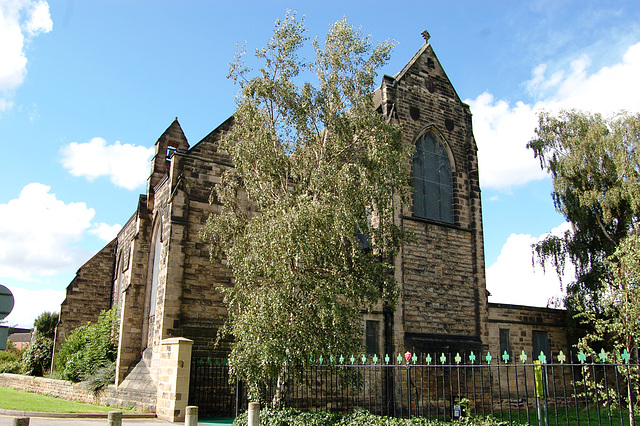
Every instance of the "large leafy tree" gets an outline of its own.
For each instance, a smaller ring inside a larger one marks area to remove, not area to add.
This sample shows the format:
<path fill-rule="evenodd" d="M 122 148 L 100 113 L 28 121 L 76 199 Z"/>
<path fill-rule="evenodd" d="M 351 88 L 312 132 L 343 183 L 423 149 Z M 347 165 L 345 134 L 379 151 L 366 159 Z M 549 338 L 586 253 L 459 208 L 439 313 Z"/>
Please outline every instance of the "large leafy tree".
<path fill-rule="evenodd" d="M 542 264 L 550 259 L 561 276 L 566 259 L 570 259 L 576 269 L 576 280 L 567 286 L 567 305 L 589 330 L 578 346 L 593 354 L 595 347 L 607 347 L 619 362 L 628 361 L 628 354 L 636 354 L 640 338 L 640 138 L 640 114 L 620 113 L 610 118 L 579 111 L 563 111 L 557 117 L 544 112 L 540 115 L 536 138 L 530 141 L 529 146 L 540 160 L 541 166 L 552 175 L 554 188 L 552 195 L 556 208 L 572 224 L 572 229 L 560 237 L 551 236 L 540 242 L 534 248 Z M 637 377 L 628 379 L 627 404 L 632 414 L 635 406 L 632 395 L 638 391 Z M 622 375 L 637 376 L 635 369 L 621 368 Z M 591 388 L 595 391 L 601 388 L 593 381 Z"/>
<path fill-rule="evenodd" d="M 540 161 L 541 165 L 552 177 L 554 189 L 552 195 L 556 209 L 571 223 L 572 229 L 561 236 L 549 236 L 534 248 L 542 263 L 549 260 L 556 266 L 558 273 L 562 274 L 567 258 L 576 266 L 576 280 L 567 286 L 568 297 L 566 301 L 569 308 L 582 310 L 597 314 L 602 313 L 601 297 L 605 289 L 613 285 L 615 277 L 610 266 L 611 257 L 626 238 L 636 232 L 640 213 L 640 167 L 638 147 L 640 143 L 640 115 L 619 114 L 609 119 L 601 115 L 572 110 L 560 112 L 557 116 L 546 113 L 540 113 L 536 136 L 528 145 Z"/>
<path fill-rule="evenodd" d="M 34 330 L 40 335 L 47 338 L 52 339 L 55 337 L 55 329 L 58 322 L 59 314 L 46 311 L 38 316 L 34 321 Z"/>
<path fill-rule="evenodd" d="M 408 170 L 411 148 L 401 144 L 400 129 L 374 110 L 373 97 L 376 72 L 388 59 L 393 44 L 385 41 L 374 46 L 344 19 L 331 26 L 324 43 L 314 40 L 315 60 L 306 61 L 300 57 L 307 43 L 303 21 L 290 14 L 276 23 L 273 35 L 264 48 L 256 50 L 256 58 L 262 65 L 254 75 L 237 55 L 229 74 L 240 86 L 234 125 L 220 145 L 232 158 L 235 168 L 225 172 L 213 195 L 223 205 L 220 212 L 209 216 L 204 234 L 211 244 L 211 256 L 223 258 L 233 272 L 235 286 L 222 288 L 229 311 L 225 331 L 233 336 L 230 360 L 231 372 L 247 381 L 253 398 L 258 398 L 259 384 L 270 378 L 281 381 L 286 373 L 294 374 L 313 358 L 354 354 L 362 349 L 361 312 L 382 301 L 393 306 L 397 293 L 392 270 L 394 257 L 407 236 L 395 220 L 396 207 L 409 196 L 411 188 Z M 315 83 L 302 81 L 307 77 Z"/>

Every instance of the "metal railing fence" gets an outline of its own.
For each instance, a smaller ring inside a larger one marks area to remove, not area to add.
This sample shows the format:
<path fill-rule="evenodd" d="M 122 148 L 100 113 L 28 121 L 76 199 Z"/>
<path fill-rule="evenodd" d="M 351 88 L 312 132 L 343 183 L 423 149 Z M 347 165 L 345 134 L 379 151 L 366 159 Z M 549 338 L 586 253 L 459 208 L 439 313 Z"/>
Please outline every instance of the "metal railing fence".
<path fill-rule="evenodd" d="M 627 358 L 621 363 L 611 362 L 607 359 L 595 359 L 588 362 L 582 353 L 566 356 L 561 352 L 548 358 L 543 353 L 535 360 L 523 353 L 516 357 L 504 354 L 496 359 L 488 352 L 481 357 L 470 354 L 431 355 L 399 354 L 397 358 L 370 356 L 311 360 L 298 374 L 286 376 L 280 389 L 281 404 L 294 409 L 348 413 L 359 407 L 383 416 L 398 417 L 423 417 L 447 421 L 465 415 L 492 416 L 505 421 L 545 425 L 575 424 L 596 425 L 629 425 L 638 407 L 638 365 Z M 229 382 L 227 360 L 193 359 L 189 404 L 199 405 L 203 417 L 232 416 L 246 408 L 246 392 L 238 381 Z M 263 396 L 266 403 L 273 400 L 277 390 L 274 381 L 264 384 Z"/>

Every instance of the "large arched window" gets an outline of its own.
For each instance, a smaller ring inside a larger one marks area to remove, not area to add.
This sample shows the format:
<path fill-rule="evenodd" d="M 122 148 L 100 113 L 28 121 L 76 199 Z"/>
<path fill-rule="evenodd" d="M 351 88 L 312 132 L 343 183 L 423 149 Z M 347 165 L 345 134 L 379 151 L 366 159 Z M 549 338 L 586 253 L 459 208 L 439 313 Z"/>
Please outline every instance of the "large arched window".
<path fill-rule="evenodd" d="M 416 150 L 413 159 L 414 207 L 414 216 L 450 223 L 454 222 L 452 203 L 452 177 L 451 164 L 445 148 L 433 131 L 427 131 L 418 140 L 416 144 Z"/>

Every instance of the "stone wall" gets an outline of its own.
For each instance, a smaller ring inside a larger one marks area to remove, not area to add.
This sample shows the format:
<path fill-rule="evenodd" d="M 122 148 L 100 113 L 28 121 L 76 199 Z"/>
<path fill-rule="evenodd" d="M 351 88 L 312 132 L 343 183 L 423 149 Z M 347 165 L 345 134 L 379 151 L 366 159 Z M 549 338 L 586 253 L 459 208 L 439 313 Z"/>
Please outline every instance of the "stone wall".
<path fill-rule="evenodd" d="M 498 353 L 500 349 L 500 329 L 508 330 L 511 352 L 513 356 L 517 356 L 523 351 L 531 357 L 533 353 L 533 332 L 539 332 L 548 333 L 550 351 L 556 355 L 561 349 L 568 356 L 574 338 L 568 332 L 567 327 L 568 315 L 566 310 L 558 309 L 542 308 L 504 304 L 489 303 L 489 333 L 488 344 L 492 352 Z"/>
<path fill-rule="evenodd" d="M 539 353 L 534 353 L 533 334 L 540 333 L 548 337 L 550 353 L 545 355 L 554 359 L 547 359 L 548 363 L 558 363 L 557 355 L 561 350 L 569 361 L 571 348 L 575 341 L 575 337 L 568 332 L 568 314 L 566 310 L 503 304 L 489 303 L 488 346 L 497 363 L 504 363 L 500 339 L 500 330 L 504 330 L 508 336 L 511 374 L 493 375 L 494 386 L 500 386 L 506 397 L 514 398 L 518 396 L 517 392 L 516 371 L 520 380 L 519 387 L 526 386 L 528 392 L 533 396 L 535 388 L 532 371 L 530 365 L 533 361 L 538 359 Z M 563 367 L 555 366 L 553 376 L 556 380 L 557 389 L 561 389 L 564 384 L 562 378 L 571 376 L 572 372 L 569 367 Z M 520 357 L 523 351 L 527 356 L 527 366 L 523 366 Z M 526 368 L 528 376 L 525 384 L 524 380 Z"/>
<path fill-rule="evenodd" d="M 144 226 L 148 213 L 146 196 L 141 196 L 135 213 L 118 235 L 118 249 L 117 256 L 121 265 L 118 269 L 118 276 L 114 282 L 117 287 L 113 290 L 118 292 L 120 313 L 119 345 L 118 346 L 116 383 L 119 384 L 134 365 L 145 347 L 143 340 L 147 325 L 145 321 L 145 313 L 148 312 L 148 306 L 144 303 L 147 296 L 147 271 L 149 259 L 149 231 L 148 226 Z"/>
<path fill-rule="evenodd" d="M 473 272 L 472 263 L 471 232 L 460 229 L 445 227 L 423 222 L 405 220 L 405 227 L 414 233 L 416 242 L 405 247 L 403 251 L 404 257 L 403 271 L 404 279 L 404 289 L 405 333 L 419 333 L 476 336 L 476 302 L 473 289 Z"/>
<path fill-rule="evenodd" d="M 56 331 L 56 349 L 61 345 L 67 335 L 76 328 L 90 322 L 96 322 L 101 311 L 111 309 L 113 271 L 115 262 L 116 240 L 113 240 L 83 265 L 79 268 L 73 281 L 67 286 L 65 299 L 61 305 L 59 321 Z"/>

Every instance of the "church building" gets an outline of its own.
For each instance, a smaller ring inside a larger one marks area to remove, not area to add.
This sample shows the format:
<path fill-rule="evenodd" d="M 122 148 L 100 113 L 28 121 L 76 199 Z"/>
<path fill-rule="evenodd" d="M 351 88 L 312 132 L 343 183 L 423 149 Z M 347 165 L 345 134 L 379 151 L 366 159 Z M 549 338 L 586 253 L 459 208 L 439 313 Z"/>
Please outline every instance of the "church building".
<path fill-rule="evenodd" d="M 522 351 L 567 349 L 564 311 L 488 303 L 485 275 L 481 195 L 479 177 L 477 147 L 472 128 L 472 111 L 459 97 L 424 32 L 424 43 L 401 71 L 393 76 L 385 75 L 374 96 L 377 112 L 402 125 L 403 142 L 417 147 L 410 167 L 415 191 L 412 202 L 396 211 L 398 221 L 415 235 L 414 241 L 402 248 L 395 261 L 395 274 L 402 296 L 394 310 L 384 308 L 363 314 L 363 343 L 370 353 L 394 355 L 406 351 L 428 353 L 498 350 Z M 56 347 L 76 327 L 96 320 L 100 311 L 116 306 L 120 317 L 116 386 L 154 393 L 157 385 L 157 370 L 160 341 L 173 337 L 183 337 L 193 341 L 194 356 L 225 357 L 224 348 L 214 346 L 217 331 L 224 322 L 226 309 L 218 286 L 232 285 L 232 272 L 219 261 L 210 261 L 208 247 L 200 235 L 208 216 L 219 212 L 220 206 L 209 197 L 224 171 L 233 167 L 229 157 L 217 148 L 221 136 L 235 124 L 232 116 L 197 143 L 190 143 L 176 118 L 157 140 L 146 191 L 140 197 L 132 215 L 115 239 L 82 266 L 68 287 L 66 299 L 62 304 L 56 339 Z"/>

